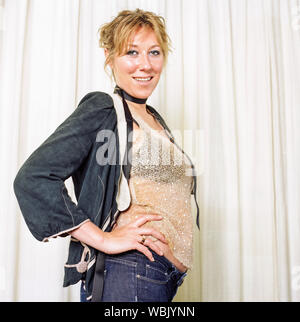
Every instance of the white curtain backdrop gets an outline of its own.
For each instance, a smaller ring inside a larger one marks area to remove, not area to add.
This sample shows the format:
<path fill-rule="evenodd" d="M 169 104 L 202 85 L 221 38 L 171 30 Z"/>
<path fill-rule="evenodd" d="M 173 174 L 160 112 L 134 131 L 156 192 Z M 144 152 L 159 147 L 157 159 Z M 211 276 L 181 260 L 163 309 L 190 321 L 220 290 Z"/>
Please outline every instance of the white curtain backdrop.
<path fill-rule="evenodd" d="M 162 114 L 196 164 L 198 172 L 198 198 L 201 215 L 201 232 L 195 231 L 195 256 L 194 267 L 179 290 L 174 301 L 300 301 L 300 108 L 300 0 L 90 0 L 0 0 L 0 161 L 1 173 L 0 198 L 0 301 L 79 301 L 79 284 L 68 288 L 62 288 L 63 268 L 67 255 L 68 238 L 57 238 L 46 244 L 36 241 L 26 227 L 13 192 L 12 184 L 17 171 L 26 159 L 56 128 L 75 108 L 82 97 L 90 91 L 112 92 L 113 85 L 103 70 L 104 56 L 98 45 L 97 31 L 100 25 L 108 21 L 121 10 L 138 8 L 153 11 L 164 16 L 173 45 L 173 51 L 159 85 L 149 102 Z M 73 197 L 71 180 L 66 184 Z"/>

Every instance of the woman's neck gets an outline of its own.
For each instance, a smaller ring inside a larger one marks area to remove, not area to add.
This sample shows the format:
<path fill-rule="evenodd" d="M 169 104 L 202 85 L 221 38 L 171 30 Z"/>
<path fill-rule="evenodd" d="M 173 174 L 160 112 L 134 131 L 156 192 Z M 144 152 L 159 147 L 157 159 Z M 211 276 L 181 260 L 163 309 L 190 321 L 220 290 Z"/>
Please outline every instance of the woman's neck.
<path fill-rule="evenodd" d="M 147 98 L 139 98 L 135 97 L 128 93 L 123 89 L 117 85 L 116 84 L 114 92 L 117 93 L 127 101 L 130 101 L 137 104 L 146 104 Z"/>
<path fill-rule="evenodd" d="M 127 104 L 131 107 L 136 110 L 143 111 L 147 112 L 146 111 L 146 103 L 142 104 L 137 103 L 127 100 L 126 99 Z"/>
<path fill-rule="evenodd" d="M 126 100 L 127 103 L 131 111 L 132 111 L 140 115 L 144 115 L 148 114 L 147 111 L 146 106 L 146 102 L 145 104 L 141 104 L 135 103 L 131 101 Z"/>

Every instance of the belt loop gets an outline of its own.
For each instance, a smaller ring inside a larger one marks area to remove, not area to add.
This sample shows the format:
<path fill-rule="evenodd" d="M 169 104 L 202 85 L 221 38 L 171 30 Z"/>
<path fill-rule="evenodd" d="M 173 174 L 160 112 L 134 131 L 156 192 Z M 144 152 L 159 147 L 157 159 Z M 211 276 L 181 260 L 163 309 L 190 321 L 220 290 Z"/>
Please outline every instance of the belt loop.
<path fill-rule="evenodd" d="M 184 273 L 180 273 L 182 274 L 178 281 L 177 280 L 177 284 L 178 286 L 182 285 L 183 282 L 185 277 L 187 274 L 185 271 Z"/>

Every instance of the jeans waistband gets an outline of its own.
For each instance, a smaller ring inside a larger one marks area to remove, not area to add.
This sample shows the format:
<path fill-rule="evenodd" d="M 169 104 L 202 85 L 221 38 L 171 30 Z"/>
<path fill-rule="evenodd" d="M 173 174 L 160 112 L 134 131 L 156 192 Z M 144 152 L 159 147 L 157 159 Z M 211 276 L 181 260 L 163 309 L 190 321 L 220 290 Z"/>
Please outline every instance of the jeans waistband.
<path fill-rule="evenodd" d="M 166 257 L 158 255 L 156 252 L 149 248 L 148 248 L 152 254 L 155 260 L 156 261 L 160 262 L 165 265 L 169 269 L 177 283 L 178 287 L 179 286 L 183 283 L 184 278 L 187 274 L 187 272 L 180 272 L 173 263 L 170 262 Z M 135 260 L 136 256 L 143 257 L 147 257 L 142 253 L 136 250 L 132 250 L 130 251 L 129 251 L 114 255 L 106 255 L 109 257 L 116 257 L 116 256 L 121 259 L 122 258 L 130 259 L 131 257 Z"/>

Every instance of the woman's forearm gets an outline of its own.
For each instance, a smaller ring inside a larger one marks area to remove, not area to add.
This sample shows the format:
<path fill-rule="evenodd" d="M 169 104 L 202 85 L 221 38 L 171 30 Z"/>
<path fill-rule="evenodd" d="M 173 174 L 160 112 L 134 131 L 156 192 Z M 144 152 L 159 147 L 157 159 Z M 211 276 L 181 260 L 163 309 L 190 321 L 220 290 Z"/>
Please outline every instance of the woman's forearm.
<path fill-rule="evenodd" d="M 103 245 L 104 237 L 104 232 L 96 225 L 92 222 L 88 221 L 69 233 L 71 236 L 84 243 L 92 247 L 101 251 L 102 250 L 101 245 Z"/>

